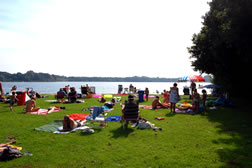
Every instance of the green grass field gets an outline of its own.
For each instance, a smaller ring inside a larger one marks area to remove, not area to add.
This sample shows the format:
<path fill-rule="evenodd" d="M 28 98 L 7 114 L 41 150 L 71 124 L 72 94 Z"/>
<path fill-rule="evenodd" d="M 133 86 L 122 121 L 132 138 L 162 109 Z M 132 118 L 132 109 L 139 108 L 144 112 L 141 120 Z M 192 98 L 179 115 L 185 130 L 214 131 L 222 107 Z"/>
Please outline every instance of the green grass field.
<path fill-rule="evenodd" d="M 85 99 L 86 103 L 74 104 L 53 104 L 45 102 L 44 99 L 37 99 L 37 105 L 43 108 L 47 108 L 51 106 L 65 106 L 66 110 L 46 115 L 38 115 L 24 114 L 23 110 L 24 106 L 15 106 L 12 113 L 9 109 L 9 104 L 0 103 L 0 142 L 5 144 L 7 136 L 12 136 L 17 137 L 17 145 L 23 148 L 22 153 L 30 152 L 33 156 L 24 156 L 20 158 L 0 163 L 0 168 L 9 168 L 18 167 L 22 168 L 45 167 L 70 168 L 81 168 L 106 167 L 110 168 L 117 167 L 152 168 L 165 167 L 178 168 L 233 167 L 252 167 L 252 118 L 249 110 L 245 110 L 241 107 L 233 108 L 220 108 L 216 110 L 208 110 L 205 115 L 171 114 L 168 109 L 155 111 L 146 109 L 140 109 L 141 115 L 157 126 L 162 128 L 162 131 L 144 130 L 129 127 L 127 130 L 123 130 L 120 123 L 108 122 L 107 128 L 100 130 L 95 130 L 95 134 L 84 135 L 80 131 L 63 135 L 44 132 L 33 130 L 36 128 L 49 123 L 55 120 L 62 120 L 64 115 L 74 113 L 87 113 L 80 110 L 95 105 L 101 106 L 104 104 L 99 103 L 95 97 L 91 99 Z M 121 115 L 121 107 L 118 103 L 109 115 Z M 165 120 L 154 120 L 155 117 L 165 117 Z M 151 104 L 152 98 L 148 102 L 144 102 L 140 104 Z M 46 99 L 53 99 L 52 95 Z M 126 96 L 121 98 L 125 100 Z"/>

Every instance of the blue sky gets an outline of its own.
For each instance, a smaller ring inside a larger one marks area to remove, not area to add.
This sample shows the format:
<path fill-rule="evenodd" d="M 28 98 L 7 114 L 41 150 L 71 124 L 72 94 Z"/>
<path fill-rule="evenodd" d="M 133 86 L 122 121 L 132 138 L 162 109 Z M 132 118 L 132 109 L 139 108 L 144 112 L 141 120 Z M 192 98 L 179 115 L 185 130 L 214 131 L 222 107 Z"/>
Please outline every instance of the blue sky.
<path fill-rule="evenodd" d="M 179 0 L 175 1 L 159 0 L 129 0 L 125 1 L 117 0 L 98 0 L 92 1 L 76 0 L 0 0 L 0 71 L 5 71 L 13 73 L 21 72 L 23 73 L 29 70 L 67 76 L 102 76 L 123 77 L 128 76 L 173 77 L 179 77 L 190 74 L 198 74 L 191 69 L 189 55 L 186 48 L 190 46 L 193 33 L 198 33 L 202 26 L 202 17 L 209 9 L 208 0 Z"/>

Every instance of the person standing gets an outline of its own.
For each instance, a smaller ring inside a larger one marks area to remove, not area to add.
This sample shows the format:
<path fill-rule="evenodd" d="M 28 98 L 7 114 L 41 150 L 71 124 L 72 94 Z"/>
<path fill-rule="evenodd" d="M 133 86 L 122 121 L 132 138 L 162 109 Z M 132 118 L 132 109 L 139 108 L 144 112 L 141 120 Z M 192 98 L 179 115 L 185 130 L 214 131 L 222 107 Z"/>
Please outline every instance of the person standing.
<path fill-rule="evenodd" d="M 196 90 L 195 88 L 194 93 L 192 96 L 192 105 L 193 109 L 192 109 L 194 113 L 198 113 L 199 107 L 199 102 L 200 96 L 198 92 L 197 93 L 197 88 Z"/>
<path fill-rule="evenodd" d="M 145 89 L 144 93 L 145 91 L 146 101 L 148 101 L 149 93 L 149 89 L 147 88 L 145 88 Z"/>
<path fill-rule="evenodd" d="M 191 90 L 191 98 L 192 100 L 192 96 L 194 95 L 194 92 L 196 88 L 196 83 L 192 81 L 190 86 Z"/>
<path fill-rule="evenodd" d="M 2 97 L 4 93 L 2 86 L 2 82 L 0 80 L 0 97 Z"/>
<path fill-rule="evenodd" d="M 13 91 L 11 96 L 10 99 L 10 111 L 13 111 L 13 107 L 14 105 L 18 99 L 17 98 L 16 92 Z"/>
<path fill-rule="evenodd" d="M 170 111 L 175 113 L 175 110 L 176 104 L 178 101 L 179 95 L 179 91 L 177 85 L 177 83 L 175 83 L 174 82 L 173 87 L 170 88 Z"/>
<path fill-rule="evenodd" d="M 205 105 L 207 97 L 207 93 L 205 89 L 203 89 L 202 92 L 203 96 L 202 94 L 202 101 L 203 109 L 203 113 L 205 113 Z"/>

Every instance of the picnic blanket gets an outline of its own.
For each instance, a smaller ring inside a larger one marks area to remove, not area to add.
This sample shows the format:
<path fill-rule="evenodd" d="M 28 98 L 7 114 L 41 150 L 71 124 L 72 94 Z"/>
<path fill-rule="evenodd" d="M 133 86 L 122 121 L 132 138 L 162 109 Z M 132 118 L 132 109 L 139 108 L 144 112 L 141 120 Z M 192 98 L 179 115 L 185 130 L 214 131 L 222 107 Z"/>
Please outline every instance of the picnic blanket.
<path fill-rule="evenodd" d="M 177 108 L 175 109 L 175 113 L 182 114 L 194 114 L 190 108 L 185 109 Z"/>
<path fill-rule="evenodd" d="M 55 121 L 42 126 L 38 128 L 35 128 L 36 131 L 53 132 L 57 131 L 59 127 L 62 127 L 62 120 L 55 120 Z"/>
<path fill-rule="evenodd" d="M 66 104 L 67 103 L 84 103 L 86 101 L 82 100 L 76 100 L 75 102 L 67 101 L 62 102 Z"/>
<path fill-rule="evenodd" d="M 89 114 L 74 114 L 76 113 L 72 114 L 71 113 L 70 118 L 72 118 L 74 120 L 85 120 L 86 118 Z"/>
<path fill-rule="evenodd" d="M 121 118 L 121 116 L 109 116 L 107 119 L 106 117 L 106 121 L 115 122 L 120 122 Z"/>
<path fill-rule="evenodd" d="M 92 97 L 95 98 L 101 98 L 103 96 L 100 94 L 93 94 Z"/>
<path fill-rule="evenodd" d="M 146 105 L 139 105 L 140 108 L 147 109 L 152 109 L 152 106 Z"/>
<path fill-rule="evenodd" d="M 155 98 L 157 96 L 148 96 L 148 98 Z M 146 95 L 144 95 L 145 100 L 146 99 Z"/>
<path fill-rule="evenodd" d="M 40 131 L 49 132 L 57 134 L 67 134 L 72 132 L 76 132 L 78 130 L 83 130 L 90 127 L 85 126 L 79 127 L 78 127 L 70 131 L 66 131 L 62 132 L 61 130 L 63 129 L 62 120 L 55 120 L 55 121 L 48 124 L 42 126 L 38 128 L 35 128 L 36 131 Z"/>
<path fill-rule="evenodd" d="M 111 94 L 106 94 L 102 97 L 107 98 L 113 98 L 113 95 Z"/>
<path fill-rule="evenodd" d="M 45 100 L 45 102 L 56 103 L 60 103 L 62 101 L 58 100 Z"/>
<path fill-rule="evenodd" d="M 57 106 L 56 107 L 52 107 L 52 109 L 51 110 L 47 109 L 39 109 L 38 111 L 32 112 L 28 112 L 29 114 L 40 115 L 46 115 L 53 112 L 57 112 L 61 110 L 61 108 Z"/>
<path fill-rule="evenodd" d="M 147 109 L 152 109 L 152 106 L 148 105 L 139 105 L 140 108 Z M 164 106 L 166 107 L 161 109 L 169 108 L 169 104 L 165 103 L 162 103 L 163 107 Z"/>

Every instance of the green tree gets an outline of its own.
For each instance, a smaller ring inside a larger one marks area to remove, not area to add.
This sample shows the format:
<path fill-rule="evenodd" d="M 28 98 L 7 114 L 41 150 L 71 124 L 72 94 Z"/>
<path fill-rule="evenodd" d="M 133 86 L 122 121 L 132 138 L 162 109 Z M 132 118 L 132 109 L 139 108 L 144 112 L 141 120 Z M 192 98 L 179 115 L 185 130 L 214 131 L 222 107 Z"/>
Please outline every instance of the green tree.
<path fill-rule="evenodd" d="M 242 86 L 241 83 L 250 80 L 250 72 L 252 48 L 252 0 L 214 0 L 209 3 L 210 7 L 210 11 L 205 14 L 202 29 L 198 34 L 194 34 L 192 39 L 193 45 L 188 50 L 191 55 L 192 63 L 194 70 L 213 75 L 215 83 L 220 85 L 227 89 L 233 96 L 243 96 L 247 93 L 241 90 Z"/>

